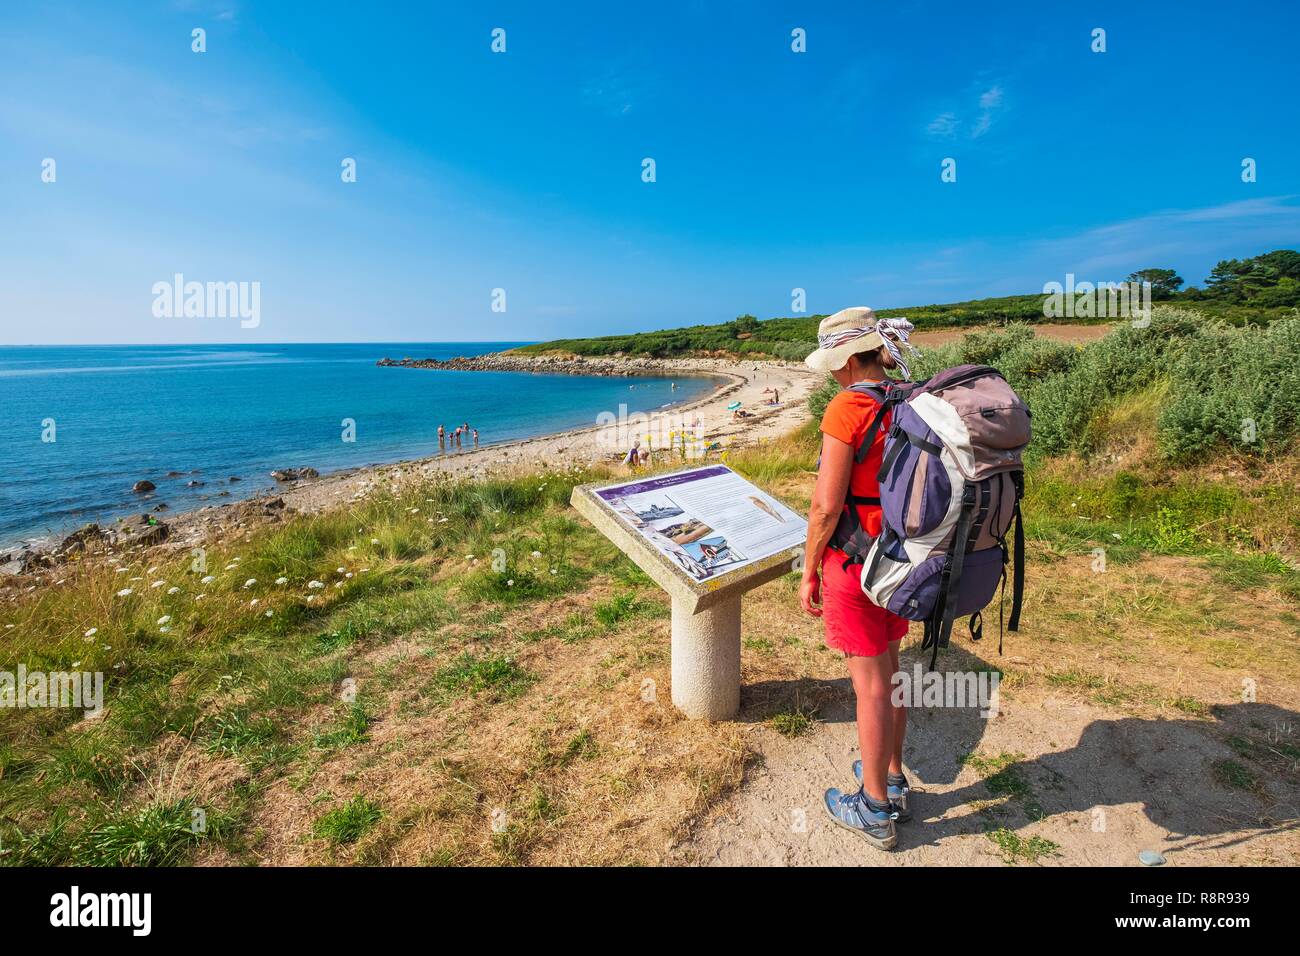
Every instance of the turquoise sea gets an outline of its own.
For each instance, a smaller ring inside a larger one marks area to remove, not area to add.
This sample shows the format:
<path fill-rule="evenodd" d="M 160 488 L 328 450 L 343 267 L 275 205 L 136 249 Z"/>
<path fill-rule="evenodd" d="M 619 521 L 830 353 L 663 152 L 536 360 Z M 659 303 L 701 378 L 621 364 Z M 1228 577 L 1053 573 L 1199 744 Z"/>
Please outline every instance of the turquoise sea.
<path fill-rule="evenodd" d="M 630 413 L 693 400 L 713 388 L 712 380 L 700 377 L 678 377 L 675 392 L 668 378 L 609 378 L 498 372 L 464 372 L 375 366 L 380 357 L 446 358 L 497 351 L 519 343 L 382 343 L 197 346 L 66 346 L 0 347 L 0 547 L 58 534 L 89 521 L 103 522 L 165 502 L 171 512 L 228 501 L 275 485 L 268 473 L 277 468 L 312 466 L 321 472 L 438 454 L 437 425 L 471 424 L 485 445 L 595 424 L 599 413 L 627 404 Z M 142 478 L 154 482 L 158 490 L 145 502 L 130 489 Z M 343 441 L 344 418 L 355 421 L 355 442 Z"/>

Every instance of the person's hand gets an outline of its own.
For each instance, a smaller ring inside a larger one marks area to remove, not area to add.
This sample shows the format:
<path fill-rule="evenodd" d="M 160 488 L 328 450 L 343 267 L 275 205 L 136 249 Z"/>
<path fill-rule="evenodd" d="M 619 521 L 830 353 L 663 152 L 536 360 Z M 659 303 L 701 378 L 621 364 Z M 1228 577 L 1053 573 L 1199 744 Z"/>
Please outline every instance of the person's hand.
<path fill-rule="evenodd" d="M 821 605 L 821 583 L 819 575 L 815 569 L 810 569 L 803 577 L 799 591 L 800 604 L 806 613 L 814 617 L 821 617 L 823 613 Z"/>

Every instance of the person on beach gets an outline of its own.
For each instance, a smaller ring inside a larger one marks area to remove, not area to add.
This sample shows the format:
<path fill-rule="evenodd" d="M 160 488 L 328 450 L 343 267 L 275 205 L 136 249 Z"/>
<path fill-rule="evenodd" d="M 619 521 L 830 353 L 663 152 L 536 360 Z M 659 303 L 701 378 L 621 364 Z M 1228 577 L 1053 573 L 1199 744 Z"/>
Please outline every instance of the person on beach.
<path fill-rule="evenodd" d="M 800 602 L 805 613 L 823 619 L 827 646 L 844 654 L 856 699 L 856 720 L 861 759 L 852 768 L 860 786 L 849 794 L 832 787 L 824 792 L 823 806 L 836 823 L 852 830 L 878 849 L 892 849 L 896 843 L 896 823 L 909 821 L 908 788 L 902 762 L 907 709 L 891 702 L 892 681 L 899 668 L 899 645 L 910 623 L 873 603 L 860 587 L 862 564 L 851 564 L 837 544 L 851 518 L 847 509 L 854 508 L 865 533 L 874 538 L 882 530 L 877 477 L 890 416 L 886 415 L 861 463 L 854 459 L 881 404 L 872 394 L 849 387 L 862 384 L 888 388 L 888 370 L 898 369 L 906 380 L 909 374 L 899 346 L 907 347 L 912 325 L 902 319 L 877 319 L 872 310 L 860 307 L 840 311 L 819 323 L 818 349 L 804 360 L 815 371 L 831 374 L 842 389 L 826 407 L 821 423 L 822 445 L 819 469 L 810 510 Z"/>
<path fill-rule="evenodd" d="M 479 433 L 476 428 L 472 430 L 473 447 L 478 449 L 479 445 Z"/>
<path fill-rule="evenodd" d="M 640 439 L 634 441 L 631 447 L 624 458 L 623 463 L 633 470 L 637 468 L 641 460 L 640 445 Z"/>
<path fill-rule="evenodd" d="M 438 440 L 440 452 L 445 451 L 446 439 L 446 433 L 445 426 L 440 424 L 438 427 Z"/>

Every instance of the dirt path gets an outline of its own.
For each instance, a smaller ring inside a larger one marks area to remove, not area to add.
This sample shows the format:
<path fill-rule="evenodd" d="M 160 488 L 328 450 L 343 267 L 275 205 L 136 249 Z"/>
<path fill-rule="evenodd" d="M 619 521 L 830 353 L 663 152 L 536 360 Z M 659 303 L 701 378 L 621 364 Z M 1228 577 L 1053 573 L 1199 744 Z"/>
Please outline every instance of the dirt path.
<path fill-rule="evenodd" d="M 1058 564 L 1051 582 L 1040 578 L 1030 593 L 1030 620 L 999 659 L 995 644 L 976 657 L 963 633 L 939 670 L 1004 670 L 997 717 L 982 718 L 977 707 L 913 710 L 905 754 L 916 817 L 900 828 L 898 849 L 882 854 L 827 819 L 819 801 L 826 787 L 855 787 L 850 771 L 858 752 L 851 693 L 841 660 L 819 648 L 794 660 L 780 647 L 763 660 L 748 654 L 741 717 L 752 756 L 739 788 L 698 825 L 679 851 L 681 861 L 713 865 L 983 865 L 1019 864 L 1137 866 L 1140 850 L 1156 850 L 1172 865 L 1263 865 L 1300 863 L 1300 702 L 1291 661 L 1297 650 L 1284 605 L 1253 595 L 1254 610 L 1234 610 L 1218 629 L 1219 645 L 1201 652 L 1193 645 L 1209 641 L 1153 614 L 1131 626 L 1122 645 L 1077 620 L 1075 587 L 1097 586 L 1081 559 Z M 1163 592 L 1171 606 L 1195 613 L 1199 601 L 1214 602 L 1213 578 L 1189 559 L 1154 559 L 1128 570 L 1111 585 L 1116 601 L 1138 602 Z M 771 590 L 746 613 L 746 631 L 753 636 L 792 595 Z M 791 739 L 774 730 L 771 717 L 803 709 L 817 716 L 809 731 Z M 1243 675 L 1258 675 L 1258 702 L 1242 703 Z M 802 624 L 788 645 L 818 640 L 817 625 Z M 922 659 L 905 645 L 904 671 Z"/>
<path fill-rule="evenodd" d="M 730 804 L 700 834 L 692 850 L 701 863 L 720 865 L 998 865 L 1003 853 L 984 833 L 1003 827 L 1022 842 L 1040 836 L 1060 847 L 1040 862 L 1067 865 L 1138 865 L 1138 852 L 1148 848 L 1163 853 L 1170 864 L 1235 865 L 1295 862 L 1296 836 L 1260 827 L 1256 800 L 1228 790 L 1204 776 L 1204 766 L 1233 757 L 1233 751 L 1191 722 L 1115 718 L 1092 706 L 1032 694 L 1004 707 L 1004 715 L 991 723 L 972 710 L 919 711 L 909 734 L 907 768 L 914 787 L 915 821 L 901 827 L 898 850 L 881 854 L 828 821 L 819 807 L 820 794 L 828 785 L 853 786 L 849 769 L 858 755 L 850 705 L 842 702 L 812 734 L 791 740 L 763 727 L 754 740 L 761 757 Z M 976 768 L 960 764 L 960 756 L 977 749 L 995 756 L 1028 754 L 1009 762 L 992 788 Z"/>

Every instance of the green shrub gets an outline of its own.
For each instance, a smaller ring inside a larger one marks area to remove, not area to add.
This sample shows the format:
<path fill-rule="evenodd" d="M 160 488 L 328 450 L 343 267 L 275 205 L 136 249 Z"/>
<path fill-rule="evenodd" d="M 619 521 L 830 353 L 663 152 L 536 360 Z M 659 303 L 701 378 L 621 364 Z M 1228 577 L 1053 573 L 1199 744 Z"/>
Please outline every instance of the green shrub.
<path fill-rule="evenodd" d="M 789 361 L 801 362 L 818 347 L 816 341 L 794 341 L 792 342 L 780 342 L 770 345 L 770 351 L 775 357 Z"/>
<path fill-rule="evenodd" d="M 1101 339 L 1083 348 L 1065 372 L 1047 376 L 1021 392 L 1033 411 L 1034 440 L 1031 451 L 1038 456 L 1074 451 L 1087 452 L 1095 445 L 1097 436 L 1090 427 L 1107 403 L 1148 385 L 1166 373 L 1175 356 L 1195 346 L 1187 340 L 1195 338 L 1206 320 L 1197 312 L 1158 306 L 1146 328 L 1123 323 Z"/>
<path fill-rule="evenodd" d="M 828 376 L 823 384 L 811 393 L 808 400 L 810 412 L 814 420 L 820 422 L 828 404 L 840 390 L 838 383 L 832 377 Z"/>
<path fill-rule="evenodd" d="M 1159 418 L 1158 431 L 1161 450 L 1171 458 L 1183 460 L 1203 455 L 1220 446 L 1263 452 L 1278 451 L 1300 432 L 1300 318 L 1291 318 L 1263 327 L 1251 326 L 1236 328 L 1220 325 L 1209 326 L 1183 348 L 1175 351 L 1171 372 L 1171 399 Z"/>

